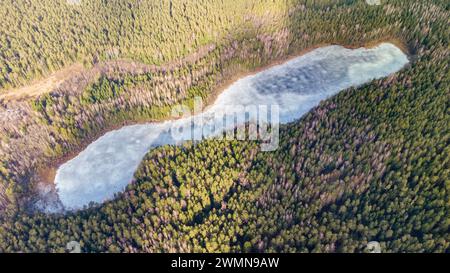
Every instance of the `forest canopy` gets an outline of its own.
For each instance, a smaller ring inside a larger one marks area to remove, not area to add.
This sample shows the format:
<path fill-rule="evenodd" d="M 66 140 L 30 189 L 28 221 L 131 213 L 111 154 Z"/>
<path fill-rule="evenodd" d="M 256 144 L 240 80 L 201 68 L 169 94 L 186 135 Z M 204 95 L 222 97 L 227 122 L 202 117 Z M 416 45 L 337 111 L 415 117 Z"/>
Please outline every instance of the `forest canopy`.
<path fill-rule="evenodd" d="M 23 85 L 78 61 L 88 68 L 99 63 L 98 77 L 86 77 L 35 98 L 10 104 L 0 102 L 0 110 L 19 109 L 20 116 L 12 122 L 2 124 L 0 144 L 0 206 L 6 213 L 0 215 L 0 252 L 64 252 L 67 241 L 79 241 L 84 252 L 363 252 L 368 241 L 379 241 L 384 252 L 449 252 L 450 177 L 449 46 L 450 4 L 446 0 L 427 1 L 387 0 L 378 6 L 370 6 L 364 1 L 279 0 L 247 1 L 236 0 L 82 1 L 80 5 L 69 4 L 64 0 L 4 0 L 0 9 L 0 70 L 0 88 L 6 89 Z M 86 140 L 94 138 L 104 130 L 122 123 L 164 119 L 173 103 L 190 102 L 195 95 L 210 99 L 218 87 L 232 77 L 322 44 L 365 45 L 389 39 L 400 44 L 410 54 L 411 65 L 391 76 L 356 88 L 351 88 L 322 103 L 302 118 L 281 128 L 280 149 L 266 153 L 257 150 L 257 142 L 223 141 L 209 140 L 199 143 L 162 147 L 149 151 L 127 189 L 110 201 L 67 213 L 46 214 L 32 208 L 36 190 L 33 172 L 43 165 L 72 152 Z M 107 60 L 137 60 L 143 67 L 111 68 Z"/>

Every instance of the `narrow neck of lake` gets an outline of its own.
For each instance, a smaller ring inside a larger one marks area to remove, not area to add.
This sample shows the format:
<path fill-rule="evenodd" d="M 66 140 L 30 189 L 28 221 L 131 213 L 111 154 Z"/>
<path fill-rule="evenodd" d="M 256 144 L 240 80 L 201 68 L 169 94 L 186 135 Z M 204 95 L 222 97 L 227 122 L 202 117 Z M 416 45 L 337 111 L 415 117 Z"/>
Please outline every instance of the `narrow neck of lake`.
<path fill-rule="evenodd" d="M 100 203 L 113 197 L 115 193 L 121 192 L 132 179 L 135 171 L 146 153 L 155 146 L 179 144 L 186 140 L 217 136 L 226 130 L 250 122 L 259 121 L 264 115 L 269 123 L 274 122 L 287 123 L 298 119 L 321 101 L 350 87 L 360 85 L 375 79 L 385 77 L 400 70 L 408 61 L 407 56 L 397 47 L 389 43 L 384 43 L 374 48 L 347 49 L 340 46 L 330 46 L 317 49 L 309 53 L 251 76 L 240 79 L 227 88 L 207 110 L 192 117 L 163 122 L 129 126 L 109 132 L 91 144 L 76 157 L 62 165 L 57 171 L 55 182 L 60 200 L 66 209 L 78 209 L 92 202 Z M 225 122 L 231 118 L 235 123 Z M 243 118 L 236 118 L 240 113 Z M 192 120 L 196 121 L 193 127 Z"/>

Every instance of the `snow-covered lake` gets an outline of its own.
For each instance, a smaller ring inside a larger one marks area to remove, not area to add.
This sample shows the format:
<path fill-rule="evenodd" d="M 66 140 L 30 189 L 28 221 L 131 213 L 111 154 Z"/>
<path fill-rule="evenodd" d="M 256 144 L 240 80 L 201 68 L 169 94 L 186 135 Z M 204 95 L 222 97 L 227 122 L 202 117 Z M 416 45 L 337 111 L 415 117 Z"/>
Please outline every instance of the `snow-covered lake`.
<path fill-rule="evenodd" d="M 317 49 L 309 53 L 251 76 L 240 79 L 223 91 L 216 101 L 204 112 L 195 117 L 207 117 L 225 110 L 227 105 L 267 105 L 270 110 L 271 105 L 279 105 L 279 122 L 286 123 L 298 119 L 321 101 L 351 86 L 357 86 L 377 78 L 385 77 L 403 68 L 408 62 L 408 57 L 398 48 L 389 42 L 370 49 L 349 49 L 339 46 L 330 46 Z M 109 132 L 91 144 L 75 158 L 62 165 L 57 171 L 55 182 L 59 198 L 66 209 L 78 209 L 92 202 L 102 202 L 113 197 L 115 193 L 122 191 L 132 179 L 135 171 L 145 155 L 151 148 L 167 144 L 177 144 L 181 142 L 175 140 L 170 129 L 192 124 L 190 117 L 177 120 L 129 126 Z M 205 137 L 210 137 L 225 129 L 213 117 L 214 130 L 207 130 L 207 125 L 200 129 Z"/>

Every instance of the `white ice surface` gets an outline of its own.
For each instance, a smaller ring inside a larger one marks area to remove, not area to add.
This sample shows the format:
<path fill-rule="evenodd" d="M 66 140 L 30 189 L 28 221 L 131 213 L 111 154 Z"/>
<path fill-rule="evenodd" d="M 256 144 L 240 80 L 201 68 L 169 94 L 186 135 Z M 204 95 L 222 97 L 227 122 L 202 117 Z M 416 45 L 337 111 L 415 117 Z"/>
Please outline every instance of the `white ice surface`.
<path fill-rule="evenodd" d="M 280 122 L 285 123 L 298 119 L 321 101 L 351 86 L 357 86 L 377 78 L 381 78 L 398 71 L 408 62 L 407 56 L 399 49 L 390 43 L 384 43 L 374 48 L 368 49 L 363 48 L 351 50 L 340 46 L 330 46 L 317 49 L 305 55 L 253 75 L 238 80 L 224 91 L 210 108 L 202 115 L 207 116 L 213 113 L 222 111 L 226 105 L 279 105 L 280 111 Z M 115 193 L 122 191 L 132 179 L 135 171 L 146 153 L 153 147 L 169 144 L 179 144 L 171 136 L 169 130 L 175 126 L 181 126 L 191 122 L 189 118 L 180 120 L 129 126 L 108 133 L 91 144 L 75 158 L 62 165 L 57 171 L 55 182 L 59 197 L 66 209 L 78 209 L 92 202 L 100 203 L 113 197 Z M 205 136 L 210 136 L 214 133 L 204 131 Z"/>

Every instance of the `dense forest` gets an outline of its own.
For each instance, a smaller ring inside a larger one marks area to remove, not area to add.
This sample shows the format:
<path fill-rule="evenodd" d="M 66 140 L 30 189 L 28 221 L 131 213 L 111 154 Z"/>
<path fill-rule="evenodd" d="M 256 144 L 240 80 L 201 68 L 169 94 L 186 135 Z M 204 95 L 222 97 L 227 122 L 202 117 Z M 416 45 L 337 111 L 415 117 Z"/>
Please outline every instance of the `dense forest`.
<path fill-rule="evenodd" d="M 99 61 L 119 58 L 137 60 L 150 64 L 164 64 L 195 52 L 200 46 L 221 41 L 231 32 L 254 27 L 253 19 L 270 20 L 275 24 L 284 19 L 280 14 L 295 1 L 290 0 L 274 1 L 270 0 L 256 1 L 235 1 L 211 0 L 189 1 L 184 0 L 126 1 L 121 0 L 101 1 L 79 1 L 53 0 L 36 1 L 32 0 L 4 0 L 0 12 L 0 16 L 5 19 L 0 23 L 1 34 L 0 77 L 0 89 L 19 86 L 57 70 L 75 62 L 79 62 L 89 66 Z M 307 6 L 313 6 L 336 2 L 331 0 L 322 1 L 304 1 Z M 259 22 L 261 26 L 265 25 L 266 31 L 270 31 L 270 25 Z"/>
<path fill-rule="evenodd" d="M 2 112 L 15 110 L 16 115 L 1 123 L 0 170 L 0 203 L 3 211 L 0 222 L 0 252 L 63 252 L 68 241 L 80 241 L 84 252 L 361 252 L 369 241 L 380 241 L 384 252 L 449 252 L 450 197 L 450 113 L 449 30 L 450 6 L 448 1 L 384 1 L 378 6 L 369 6 L 363 1 L 217 1 L 213 0 L 195 1 L 84 1 L 79 5 L 67 5 L 65 1 L 23 1 L 6 1 L 0 10 L 3 14 L 0 86 L 7 88 L 19 86 L 72 63 L 81 62 L 92 70 L 35 99 L 0 103 Z M 78 211 L 61 214 L 45 214 L 32 209 L 36 184 L 42 181 L 34 174 L 40 167 L 76 149 L 86 140 L 117 124 L 165 118 L 174 103 L 190 101 L 194 96 L 213 97 L 215 90 L 230 78 L 318 45 L 336 43 L 351 46 L 370 44 L 389 39 L 403 45 L 410 54 L 411 65 L 390 77 L 347 90 L 324 102 L 301 119 L 281 127 L 280 149 L 273 152 L 260 152 L 256 142 L 210 140 L 176 147 L 168 146 L 149 151 L 130 185 L 113 200 Z"/>

